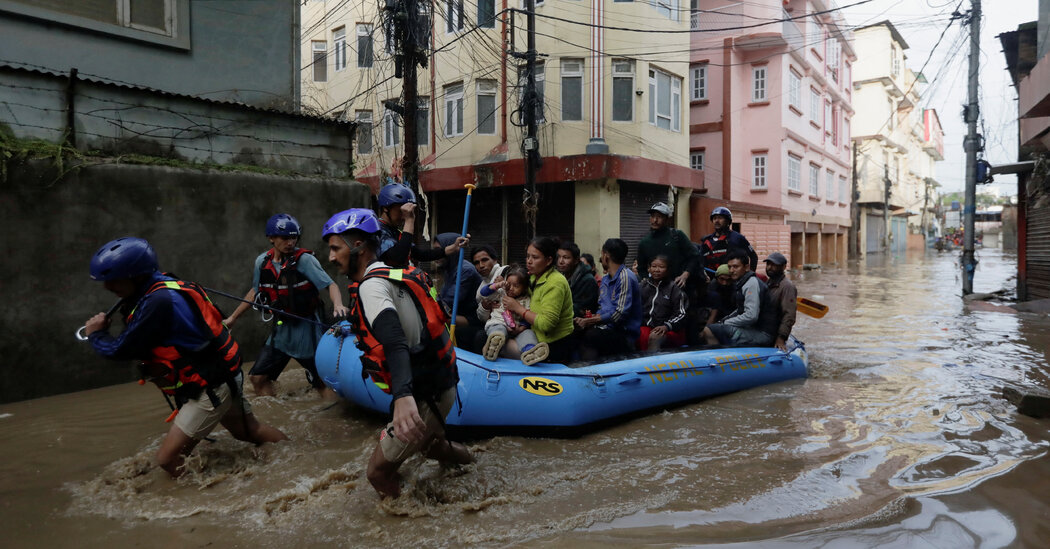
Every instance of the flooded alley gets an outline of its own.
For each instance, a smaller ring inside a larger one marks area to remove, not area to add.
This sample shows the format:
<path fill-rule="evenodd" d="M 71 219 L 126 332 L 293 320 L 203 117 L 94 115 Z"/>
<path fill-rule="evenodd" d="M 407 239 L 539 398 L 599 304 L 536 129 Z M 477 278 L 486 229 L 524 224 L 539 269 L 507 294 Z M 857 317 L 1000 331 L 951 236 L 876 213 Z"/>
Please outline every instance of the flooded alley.
<path fill-rule="evenodd" d="M 494 438 L 470 443 L 478 463 L 448 470 L 414 457 L 406 468 L 406 492 L 396 501 L 381 503 L 362 473 L 382 421 L 344 403 L 322 404 L 296 371 L 282 378 L 278 397 L 254 398 L 253 407 L 293 442 L 255 449 L 220 430 L 198 448 L 183 479 L 171 481 L 149 461 L 166 429 L 167 408 L 157 391 L 133 383 L 0 406 L 0 526 L 8 547 L 170 547 L 459 546 L 743 545 L 769 547 L 1043 547 L 1050 538 L 1050 423 L 1022 416 L 998 395 L 1002 380 L 1049 386 L 1050 319 L 1044 314 L 1019 313 L 1003 305 L 962 301 L 956 254 L 929 254 L 876 260 L 846 268 L 794 273 L 799 294 L 828 304 L 831 312 L 821 320 L 802 316 L 795 330 L 811 355 L 810 378 L 753 389 L 638 418 L 574 439 Z M 980 250 L 975 291 L 988 292 L 1014 287 L 1014 257 L 998 250 Z"/>

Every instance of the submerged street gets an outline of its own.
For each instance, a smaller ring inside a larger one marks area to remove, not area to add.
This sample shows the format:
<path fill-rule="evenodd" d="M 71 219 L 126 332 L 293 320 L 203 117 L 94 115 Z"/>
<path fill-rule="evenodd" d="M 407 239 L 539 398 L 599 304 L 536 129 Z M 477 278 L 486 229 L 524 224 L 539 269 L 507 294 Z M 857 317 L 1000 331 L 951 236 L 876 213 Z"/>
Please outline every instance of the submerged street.
<path fill-rule="evenodd" d="M 174 482 L 149 462 L 165 429 L 167 409 L 156 389 L 129 384 L 0 406 L 0 526 L 9 547 L 113 547 L 170 545 L 247 547 L 516 545 L 740 545 L 770 547 L 1042 547 L 1050 536 L 1050 423 L 1023 416 L 999 396 L 1000 380 L 1049 387 L 1050 320 L 1045 314 L 1021 313 L 994 303 L 965 303 L 961 298 L 957 253 L 930 252 L 903 257 L 874 259 L 846 268 L 792 273 L 800 294 L 830 306 L 823 320 L 800 316 L 795 331 L 810 355 L 810 378 L 745 391 L 642 417 L 573 440 L 497 437 L 470 444 L 478 463 L 450 471 L 411 457 L 403 496 L 381 504 L 362 473 L 382 421 L 341 402 L 335 405 L 319 402 L 297 371 L 282 376 L 278 398 L 253 398 L 252 407 L 293 441 L 256 450 L 219 429 L 188 462 L 191 473 Z M 977 293 L 1014 287 L 1016 257 L 998 250 L 978 250 Z"/>

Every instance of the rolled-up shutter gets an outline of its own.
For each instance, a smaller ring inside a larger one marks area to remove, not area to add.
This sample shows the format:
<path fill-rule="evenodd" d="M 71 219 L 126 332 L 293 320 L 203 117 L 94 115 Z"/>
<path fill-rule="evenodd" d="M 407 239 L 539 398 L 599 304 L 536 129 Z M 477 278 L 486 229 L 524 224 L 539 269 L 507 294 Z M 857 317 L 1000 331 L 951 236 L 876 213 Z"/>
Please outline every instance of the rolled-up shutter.
<path fill-rule="evenodd" d="M 1050 298 L 1050 205 L 1039 208 L 1029 208 L 1026 217 L 1027 240 L 1026 245 L 1026 277 L 1027 299 L 1041 299 Z"/>
<path fill-rule="evenodd" d="M 656 202 L 668 202 L 668 187 L 664 186 L 629 182 L 620 182 L 620 222 L 619 237 L 627 243 L 628 251 L 626 265 L 631 266 L 636 259 L 638 246 L 642 238 L 650 232 L 648 209 Z M 594 250 L 596 258 L 600 250 Z"/>

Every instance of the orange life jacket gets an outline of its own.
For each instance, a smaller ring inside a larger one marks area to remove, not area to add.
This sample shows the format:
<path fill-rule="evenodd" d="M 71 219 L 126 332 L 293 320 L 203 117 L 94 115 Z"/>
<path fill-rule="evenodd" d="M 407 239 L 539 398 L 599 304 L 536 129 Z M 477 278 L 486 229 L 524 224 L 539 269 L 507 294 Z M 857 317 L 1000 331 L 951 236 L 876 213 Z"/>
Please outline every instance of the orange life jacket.
<path fill-rule="evenodd" d="M 411 356 L 432 367 L 441 367 L 456 372 L 456 356 L 446 324 L 451 320 L 445 308 L 437 299 L 437 293 L 427 272 L 413 266 L 402 269 L 387 267 L 376 268 L 368 272 L 361 282 L 374 278 L 383 278 L 407 289 L 424 324 L 420 349 Z M 350 283 L 349 288 L 351 306 L 349 318 L 354 332 L 357 336 L 357 346 L 363 353 L 362 359 L 363 375 L 367 374 L 380 389 L 391 394 L 391 376 L 383 347 L 373 334 L 358 297 L 359 283 Z"/>
<path fill-rule="evenodd" d="M 181 280 L 158 281 L 147 290 L 145 295 L 164 290 L 175 291 L 189 302 L 200 324 L 206 325 L 212 337 L 208 345 L 200 351 L 192 352 L 172 346 L 160 346 L 152 348 L 141 369 L 149 372 L 165 395 L 174 396 L 177 408 L 187 401 L 196 398 L 203 392 L 209 392 L 209 398 L 215 399 L 211 390 L 225 383 L 231 382 L 240 370 L 242 361 L 237 343 L 223 324 L 223 316 L 212 303 L 203 289 L 195 283 Z M 129 324 L 135 313 L 133 309 L 126 319 Z"/>
<path fill-rule="evenodd" d="M 313 254 L 310 250 L 298 248 L 287 258 L 279 273 L 273 264 L 274 251 L 272 247 L 266 254 L 264 263 L 260 271 L 259 287 L 260 293 L 266 297 L 268 304 L 277 309 L 300 316 L 311 317 L 317 311 L 320 301 L 318 290 L 307 277 L 298 271 L 297 267 L 302 254 Z"/>

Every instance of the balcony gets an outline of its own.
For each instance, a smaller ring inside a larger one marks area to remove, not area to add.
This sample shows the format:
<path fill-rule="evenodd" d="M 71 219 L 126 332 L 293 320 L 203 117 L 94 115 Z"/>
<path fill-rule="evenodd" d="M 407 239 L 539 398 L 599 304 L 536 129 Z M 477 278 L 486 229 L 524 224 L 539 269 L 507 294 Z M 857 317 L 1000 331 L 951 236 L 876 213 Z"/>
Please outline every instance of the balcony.
<path fill-rule="evenodd" d="M 740 35 L 734 42 L 736 47 L 745 50 L 753 50 L 777 47 L 801 48 L 804 43 L 803 34 L 798 24 L 791 20 L 792 15 L 781 9 L 778 14 L 769 18 L 778 20 L 765 25 L 743 30 L 749 34 Z M 742 14 L 737 25 L 745 26 L 754 23 L 754 19 L 744 20 Z"/>

